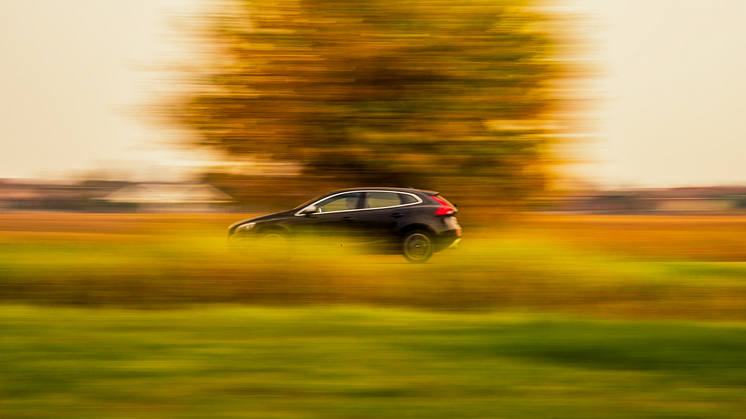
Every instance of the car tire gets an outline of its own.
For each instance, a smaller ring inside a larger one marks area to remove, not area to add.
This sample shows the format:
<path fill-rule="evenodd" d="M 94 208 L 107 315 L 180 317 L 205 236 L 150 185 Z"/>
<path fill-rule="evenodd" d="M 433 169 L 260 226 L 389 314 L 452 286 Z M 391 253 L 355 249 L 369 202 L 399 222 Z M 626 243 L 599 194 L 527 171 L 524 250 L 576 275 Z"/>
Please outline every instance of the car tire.
<path fill-rule="evenodd" d="M 258 243 L 257 251 L 261 259 L 270 262 L 280 262 L 290 260 L 292 257 L 291 244 L 288 235 L 283 232 L 273 230 L 272 230 L 259 234 L 257 245 Z"/>
<path fill-rule="evenodd" d="M 433 255 L 433 241 L 429 233 L 421 230 L 416 230 L 406 233 L 402 241 L 402 255 L 411 263 L 424 263 Z"/>

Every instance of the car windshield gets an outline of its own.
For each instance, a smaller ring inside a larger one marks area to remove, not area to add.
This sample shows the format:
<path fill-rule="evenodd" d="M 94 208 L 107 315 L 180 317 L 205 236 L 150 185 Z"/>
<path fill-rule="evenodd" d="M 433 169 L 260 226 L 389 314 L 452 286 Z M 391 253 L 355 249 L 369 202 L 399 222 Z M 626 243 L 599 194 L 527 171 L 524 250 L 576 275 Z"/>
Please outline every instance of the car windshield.
<path fill-rule="evenodd" d="M 300 205 L 294 208 L 293 209 L 293 210 L 297 210 L 302 209 L 318 201 L 318 200 L 322 197 L 318 196 L 312 199 L 307 201 Z"/>

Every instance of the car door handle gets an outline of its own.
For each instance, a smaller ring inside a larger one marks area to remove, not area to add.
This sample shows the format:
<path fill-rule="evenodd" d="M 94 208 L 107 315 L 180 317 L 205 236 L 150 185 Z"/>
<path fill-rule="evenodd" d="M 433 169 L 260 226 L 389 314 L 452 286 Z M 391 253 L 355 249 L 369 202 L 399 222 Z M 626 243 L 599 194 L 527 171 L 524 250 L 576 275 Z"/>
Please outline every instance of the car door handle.
<path fill-rule="evenodd" d="M 406 214 L 395 212 L 397 213 L 393 213 L 392 212 L 391 217 L 398 218 L 402 217 Z"/>
<path fill-rule="evenodd" d="M 356 220 L 352 217 L 344 217 L 343 216 L 342 221 L 347 222 L 355 221 Z"/>

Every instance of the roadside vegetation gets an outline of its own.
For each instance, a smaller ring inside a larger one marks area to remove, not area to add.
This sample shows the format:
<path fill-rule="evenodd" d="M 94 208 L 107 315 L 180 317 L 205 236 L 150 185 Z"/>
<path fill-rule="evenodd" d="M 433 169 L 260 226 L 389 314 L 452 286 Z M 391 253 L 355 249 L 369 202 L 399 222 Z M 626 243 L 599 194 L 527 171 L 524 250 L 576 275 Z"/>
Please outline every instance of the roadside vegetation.
<path fill-rule="evenodd" d="M 289 305 L 304 304 L 328 304 L 390 306 L 443 310 L 522 309 L 558 311 L 604 316 L 746 320 L 746 264 L 746 219 L 739 217 L 708 218 L 531 216 L 502 220 L 489 228 L 475 226 L 481 222 L 462 217 L 465 234 L 462 248 L 438 253 L 424 266 L 411 266 L 400 256 L 359 255 L 352 249 L 329 249 L 311 241 L 298 243 L 293 260 L 283 263 L 266 263 L 249 254 L 229 252 L 226 245 L 226 226 L 242 216 L 233 215 L 57 214 L 5 214 L 0 221 L 0 301 L 11 303 L 78 305 L 100 307 L 171 308 L 196 304 L 237 303 Z"/>
<path fill-rule="evenodd" d="M 626 418 L 630 417 L 737 418 L 746 410 L 746 264 L 746 217 L 523 216 L 485 222 L 463 213 L 465 237 L 462 248 L 436 254 L 426 265 L 411 265 L 399 256 L 360 255 L 350 249 L 320 250 L 312 241 L 299 244 L 293 261 L 274 265 L 226 250 L 225 228 L 242 215 L 64 214 L 1 214 L 0 228 L 0 418 L 219 417 L 286 418 Z"/>

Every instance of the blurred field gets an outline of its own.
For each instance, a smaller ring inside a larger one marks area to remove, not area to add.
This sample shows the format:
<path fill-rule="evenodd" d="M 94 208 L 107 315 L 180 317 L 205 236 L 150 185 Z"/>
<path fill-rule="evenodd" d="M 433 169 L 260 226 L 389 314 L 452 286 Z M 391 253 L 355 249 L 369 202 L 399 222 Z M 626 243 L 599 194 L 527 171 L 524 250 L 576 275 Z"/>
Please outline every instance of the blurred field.
<path fill-rule="evenodd" d="M 460 216 L 466 235 L 462 248 L 438 253 L 425 265 L 410 265 L 400 256 L 359 255 L 347 249 L 319 251 L 313 242 L 300 245 L 291 263 L 271 264 L 226 251 L 226 227 L 242 215 L 40 214 L 0 214 L 0 410 L 1 418 L 218 417 L 285 418 L 626 418 L 631 417 L 740 418 L 746 410 L 746 251 L 746 217 L 580 216 L 529 215 L 495 219 Z"/>
<path fill-rule="evenodd" d="M 296 257 L 289 263 L 267 264 L 248 254 L 234 254 L 226 251 L 226 227 L 242 215 L 54 214 L 0 214 L 0 301 L 18 303 L 163 308 L 203 303 L 300 304 L 355 304 L 453 310 L 518 308 L 621 317 L 719 319 L 746 319 L 746 233 L 746 217 L 525 216 L 491 221 L 462 218 L 466 236 L 461 249 L 439 252 L 426 265 L 410 265 L 400 256 L 357 255 L 341 248 L 338 252 L 318 251 L 313 242 L 299 246 Z"/>
<path fill-rule="evenodd" d="M 513 313 L 470 314 L 363 308 L 262 308 L 228 307 L 162 311 L 4 306 L 0 308 L 0 372 L 0 417 L 7 418 L 260 418 L 654 418 L 742 418 L 746 407 L 746 325 L 719 325 L 673 322 L 630 322 L 579 320 L 571 317 Z"/>

